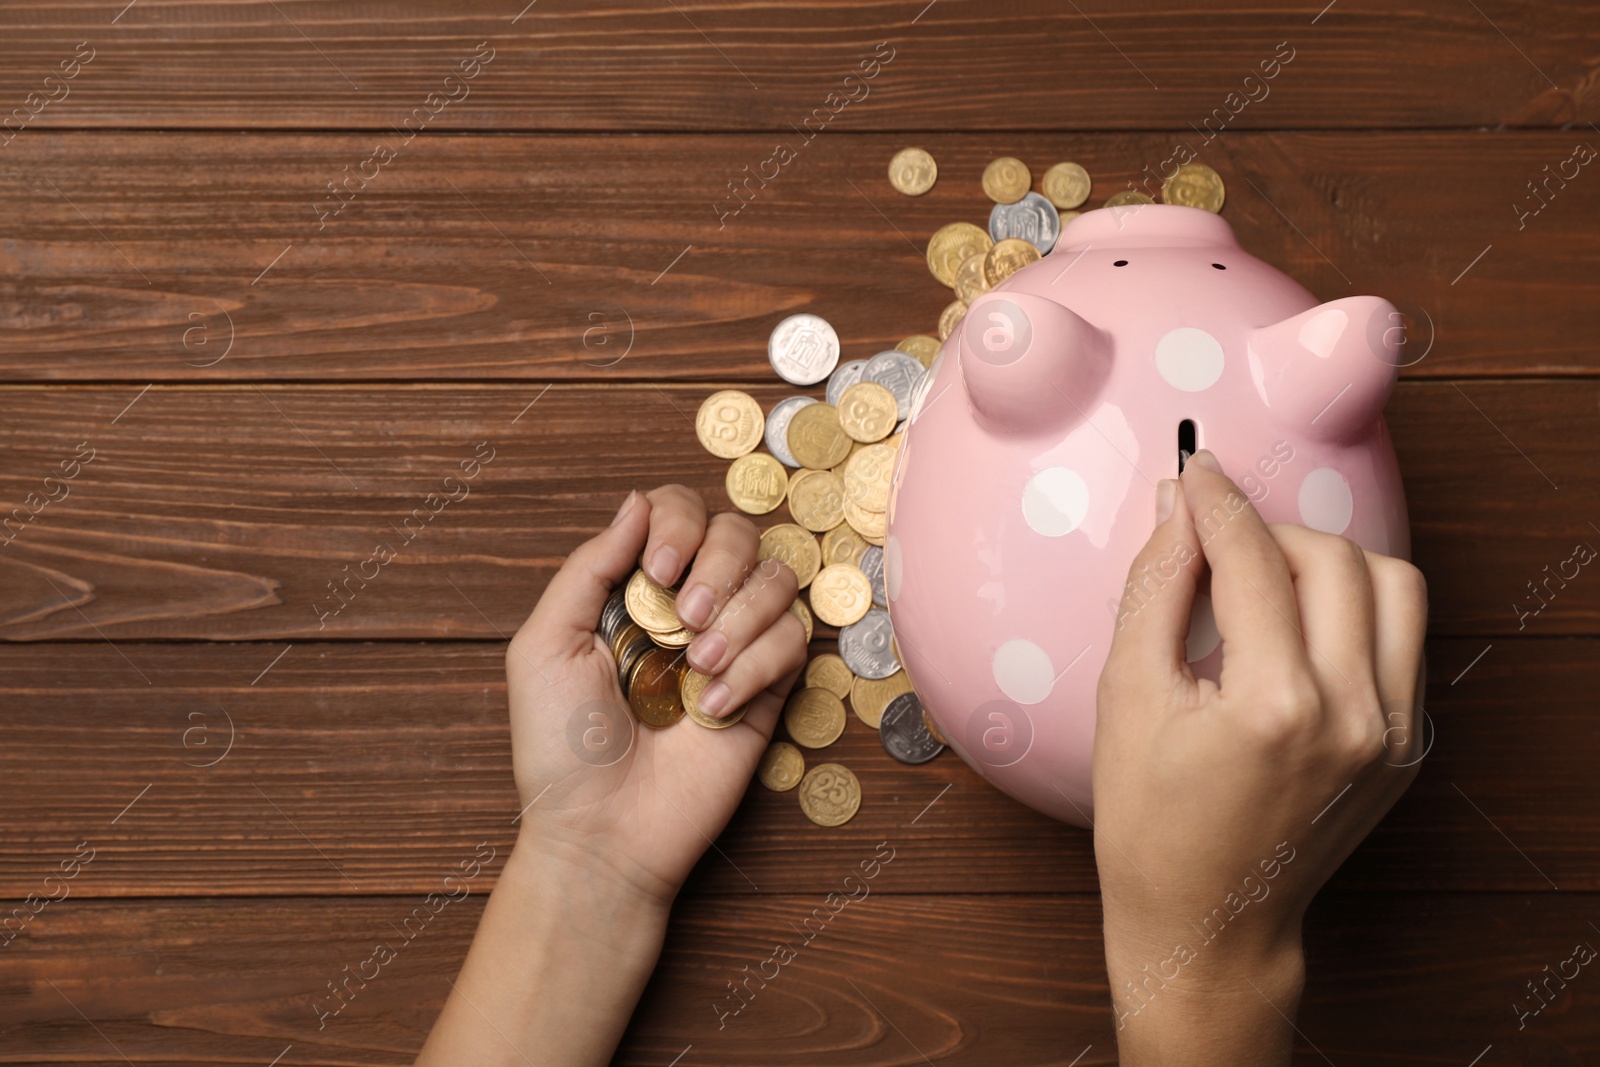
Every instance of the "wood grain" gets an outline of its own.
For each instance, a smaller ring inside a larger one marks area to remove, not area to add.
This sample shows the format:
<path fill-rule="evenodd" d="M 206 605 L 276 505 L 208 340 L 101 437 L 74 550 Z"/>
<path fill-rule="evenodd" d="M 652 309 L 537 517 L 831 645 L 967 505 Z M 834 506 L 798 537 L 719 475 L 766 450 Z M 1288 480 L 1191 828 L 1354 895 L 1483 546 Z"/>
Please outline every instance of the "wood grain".
<path fill-rule="evenodd" d="M 931 278 L 922 256 L 929 234 L 951 220 L 988 218 L 978 179 L 989 158 L 1010 152 L 1042 170 L 1069 155 L 1095 175 L 1093 207 L 1187 143 L 1226 178 L 1225 214 L 1245 249 L 1296 278 L 1324 300 L 1371 292 L 1390 298 L 1412 322 L 1406 377 L 1596 374 L 1600 361 L 1590 328 L 1600 284 L 1600 179 L 1566 160 L 1593 131 L 1230 133 L 1205 146 L 1188 130 L 1156 134 L 820 135 L 810 143 L 786 133 L 795 160 L 730 194 L 774 154 L 774 135 L 481 137 L 449 134 L 419 138 L 346 203 L 325 187 L 370 156 L 381 135 L 35 133 L 0 151 L 0 196 L 12 211 L 0 255 L 0 380 L 126 381 L 490 379 L 624 381 L 776 380 L 765 360 L 766 336 L 786 313 L 819 311 L 839 329 L 846 353 L 866 355 L 933 327 L 951 295 Z M 908 199 L 888 186 L 886 163 L 912 139 L 937 154 L 942 179 L 928 196 Z M 1527 184 L 1548 168 L 1576 173 L 1537 214 Z"/>
<path fill-rule="evenodd" d="M 0 391 L 0 497 L 8 505 L 0 572 L 11 594 L 0 607 L 0 639 L 502 639 L 516 629 L 567 552 L 606 524 L 629 489 L 677 481 L 700 489 L 714 509 L 726 510 L 725 464 L 701 449 L 691 419 L 710 387 L 529 384 L 515 387 L 445 386 L 17 387 Z M 1590 508 L 1600 484 L 1592 457 L 1600 446 L 1596 383 L 1522 382 L 1400 383 L 1388 416 L 1407 485 L 1416 559 L 1430 581 L 1433 633 L 1600 633 L 1600 581 L 1583 573 L 1565 586 L 1544 585 L 1582 541 L 1600 543 Z M 445 480 L 480 453 L 489 457 L 459 502 L 441 504 L 432 518 L 427 494 L 448 492 Z M 86 444 L 94 455 L 73 480 L 45 483 Z M 765 409 L 793 389 L 750 387 Z M 381 545 L 397 554 L 388 564 L 372 563 Z"/>
<path fill-rule="evenodd" d="M 1115 1034 L 1101 952 L 1099 902 L 1094 896 L 884 897 L 871 893 L 823 921 L 822 895 L 770 896 L 731 909 L 715 898 L 680 896 L 664 957 L 614 1062 L 627 1065 L 693 1064 L 1006 1065 L 1114 1064 Z M 267 1063 L 293 1046 L 283 1062 L 331 1066 L 410 1063 L 442 1003 L 482 907 L 476 889 L 406 939 L 399 928 L 422 896 L 345 900 L 150 901 L 135 906 L 69 900 L 41 914 L 36 928 L 0 953 L 0 1063 L 153 1064 Z M 1514 1008 L 1523 984 L 1569 956 L 1575 942 L 1593 942 L 1594 895 L 1323 895 L 1308 917 L 1309 981 L 1298 1023 L 1302 1037 L 1294 1063 L 1357 1063 L 1401 1067 L 1467 1062 L 1493 1044 L 1493 1063 L 1577 1063 L 1600 1042 L 1600 985 L 1577 979 L 1519 1032 Z M 741 1013 L 731 1016 L 727 983 L 759 971 L 782 939 L 797 953 L 765 986 L 753 979 Z M 352 982 L 342 1010 L 326 987 L 371 956 L 380 942 L 396 954 L 364 987 Z M 1412 1009 L 1418 987 L 1428 992 L 1428 1011 Z M 882 875 L 911 860 L 897 854 Z M 795 931 L 810 917 L 810 942 Z"/>
<path fill-rule="evenodd" d="M 511 784 L 502 645 L 453 643 L 178 646 L 174 644 L 0 646 L 0 676 L 7 678 L 6 761 L 0 803 L 11 816 L 0 849 L 0 895 L 19 901 L 84 840 L 97 856 L 71 891 L 78 897 L 422 893 L 480 840 L 508 849 L 520 805 Z M 1600 677 L 1600 643 L 1593 639 L 1497 639 L 1486 653 L 1481 640 L 1439 639 L 1430 644 L 1429 753 L 1409 794 L 1346 864 L 1334 886 L 1354 890 L 1600 890 L 1600 799 L 1591 787 L 1593 694 Z M 805 821 L 793 797 L 753 785 L 730 825 L 698 868 L 691 891 L 730 895 L 828 891 L 858 855 L 887 839 L 905 858 L 876 884 L 888 894 L 1092 891 L 1097 885 L 1088 834 L 1050 821 L 999 794 L 950 752 L 919 768 L 898 764 L 883 752 L 875 734 L 853 719 L 827 756 L 851 766 L 862 782 L 864 803 L 857 817 L 840 830 L 822 830 Z"/>
<path fill-rule="evenodd" d="M 1429 0 L 1396 10 L 1375 0 L 1345 0 L 1334 9 L 1251 0 L 1217 10 L 1166 0 L 1129 9 L 1102 2 L 1076 8 L 1032 0 L 996 6 L 971 0 L 893 3 L 681 3 L 473 0 L 446 6 L 390 2 L 359 18 L 327 0 L 224 4 L 201 0 L 138 4 L 62 5 L 35 0 L 6 5 L 1 61 L 6 109 L 22 106 L 29 91 L 58 96 L 31 121 L 39 128 L 388 128 L 438 90 L 455 98 L 434 121 L 458 129 L 524 130 L 783 129 L 828 104 L 828 92 L 853 93 L 857 99 L 833 120 L 848 129 L 1183 128 L 1224 107 L 1237 127 L 1292 127 L 1556 125 L 1599 116 L 1592 90 L 1599 21 L 1593 2 L 1552 7 L 1498 2 L 1473 8 Z M 65 90 L 42 82 L 84 40 L 96 50 Z M 494 53 L 464 89 L 443 79 L 486 40 Z M 890 59 L 863 88 L 843 81 L 881 41 Z M 1244 83 L 1277 53 L 1291 58 L 1267 82 Z"/>

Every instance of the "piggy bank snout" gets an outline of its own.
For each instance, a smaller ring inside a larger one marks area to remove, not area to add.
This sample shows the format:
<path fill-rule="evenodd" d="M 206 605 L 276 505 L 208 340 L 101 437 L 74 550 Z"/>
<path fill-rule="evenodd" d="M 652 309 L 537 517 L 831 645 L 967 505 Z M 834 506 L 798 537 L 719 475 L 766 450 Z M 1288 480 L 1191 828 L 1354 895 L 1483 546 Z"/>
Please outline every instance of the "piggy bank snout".
<path fill-rule="evenodd" d="M 1018 291 L 989 292 L 972 304 L 963 320 L 958 337 L 958 365 L 974 418 L 992 432 L 1005 433 L 1058 430 L 1081 415 L 1109 375 L 1113 354 L 1112 337 L 1071 310 L 1049 299 Z"/>

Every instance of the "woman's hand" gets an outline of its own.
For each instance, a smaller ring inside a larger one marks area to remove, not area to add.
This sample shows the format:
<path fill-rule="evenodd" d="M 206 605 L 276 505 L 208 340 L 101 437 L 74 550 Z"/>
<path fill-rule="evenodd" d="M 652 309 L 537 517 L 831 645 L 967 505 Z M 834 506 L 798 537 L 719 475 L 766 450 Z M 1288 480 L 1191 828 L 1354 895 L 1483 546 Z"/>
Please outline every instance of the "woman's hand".
<path fill-rule="evenodd" d="M 629 495 L 612 525 L 572 551 L 509 646 L 507 664 L 515 776 L 524 809 L 519 847 L 604 861 L 632 886 L 668 904 L 697 860 L 723 828 L 738 804 L 773 731 L 783 704 L 807 658 L 804 626 L 788 609 L 797 596 L 797 579 L 789 567 L 772 559 L 758 565 L 759 531 L 742 513 L 721 513 L 709 519 L 699 494 L 681 485 L 668 485 Z M 601 610 L 613 588 L 627 581 L 641 561 L 650 578 L 669 586 L 690 568 L 677 602 L 680 617 L 697 635 L 687 649 L 690 666 L 715 677 L 698 702 L 709 714 L 723 688 L 722 713 L 749 704 L 742 720 L 723 730 L 706 729 L 686 717 L 664 730 L 639 726 L 626 704 L 611 651 L 596 632 Z"/>
<path fill-rule="evenodd" d="M 1419 571 L 1406 562 L 1363 550 L 1352 541 L 1298 526 L 1268 525 L 1204 450 L 1189 461 L 1180 481 L 1158 487 L 1158 527 L 1132 565 L 1113 643 L 1099 684 L 1094 769 L 1095 844 L 1104 906 L 1108 968 L 1124 1063 L 1287 1064 L 1303 972 L 1300 920 L 1315 893 L 1410 784 L 1423 754 L 1418 719 L 1427 594 Z M 1220 682 L 1196 679 L 1186 663 L 1185 642 L 1192 606 L 1206 571 L 1223 654 Z"/>
<path fill-rule="evenodd" d="M 747 786 L 806 655 L 803 624 L 787 610 L 796 595 L 796 577 L 778 561 L 757 565 L 759 534 L 742 514 L 707 515 L 701 498 L 683 486 L 671 485 L 629 496 L 611 526 L 572 551 L 509 646 L 507 668 L 515 778 L 523 806 L 519 838 L 494 887 L 465 964 L 417 1061 L 418 1065 L 608 1064 L 659 954 L 670 905 L 691 867 L 726 824 Z M 696 636 L 688 649 L 689 663 L 716 678 L 699 699 L 704 711 L 719 680 L 726 688 L 723 712 L 749 705 L 742 721 L 714 730 L 686 718 L 660 731 L 637 725 L 621 690 L 612 653 L 595 632 L 608 595 L 632 574 L 642 556 L 647 574 L 668 586 L 693 562 L 676 606 Z"/>

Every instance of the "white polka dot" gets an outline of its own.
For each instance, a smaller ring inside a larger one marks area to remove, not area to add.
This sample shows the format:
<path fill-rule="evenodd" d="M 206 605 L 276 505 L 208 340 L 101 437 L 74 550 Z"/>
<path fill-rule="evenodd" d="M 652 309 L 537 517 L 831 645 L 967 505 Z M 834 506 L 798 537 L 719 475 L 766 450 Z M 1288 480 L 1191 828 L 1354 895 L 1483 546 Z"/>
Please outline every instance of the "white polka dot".
<path fill-rule="evenodd" d="M 1089 503 L 1088 488 L 1082 477 L 1070 468 L 1056 466 L 1047 468 L 1033 475 L 1026 484 L 1022 498 L 1022 511 L 1029 526 L 1035 531 L 1046 536 L 1062 536 L 1077 528 L 1085 517 Z"/>
<path fill-rule="evenodd" d="M 903 580 L 903 559 L 901 545 L 897 537 L 891 534 L 886 539 L 883 556 L 885 584 L 887 596 L 891 600 L 897 600 Z"/>
<path fill-rule="evenodd" d="M 1222 346 L 1211 334 L 1197 328 L 1185 327 L 1169 331 L 1157 343 L 1155 353 L 1157 369 L 1163 378 L 1175 388 L 1188 392 L 1202 391 L 1215 384 L 1222 374 L 1225 360 Z"/>
<path fill-rule="evenodd" d="M 1336 469 L 1320 466 L 1307 474 L 1299 489 L 1298 506 L 1302 522 L 1310 528 L 1339 535 L 1349 526 L 1353 513 L 1353 496 L 1347 481 Z"/>
<path fill-rule="evenodd" d="M 1054 680 L 1053 666 L 1047 654 L 1039 645 L 1024 639 L 1012 639 L 1001 644 L 993 657 L 993 672 L 996 683 L 1008 698 L 1020 704 L 1035 704 L 1045 699 L 1050 693 Z"/>
<path fill-rule="evenodd" d="M 1197 594 L 1192 610 L 1188 636 L 1186 642 L 1186 662 L 1193 662 L 1203 659 L 1214 651 L 1220 643 L 1220 635 L 1216 627 L 1211 598 L 1204 594 Z"/>

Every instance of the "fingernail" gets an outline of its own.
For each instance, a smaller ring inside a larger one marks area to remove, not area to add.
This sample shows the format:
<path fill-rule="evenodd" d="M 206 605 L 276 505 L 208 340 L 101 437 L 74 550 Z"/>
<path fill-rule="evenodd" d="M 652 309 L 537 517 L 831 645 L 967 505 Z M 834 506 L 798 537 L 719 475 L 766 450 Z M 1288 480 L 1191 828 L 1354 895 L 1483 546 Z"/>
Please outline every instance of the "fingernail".
<path fill-rule="evenodd" d="M 689 649 L 689 657 L 694 667 L 702 673 L 713 674 L 728 646 L 727 638 L 722 632 L 714 630 L 705 632 L 693 639 Z"/>
<path fill-rule="evenodd" d="M 714 717 L 719 716 L 728 700 L 730 691 L 726 684 L 719 680 L 710 683 L 699 696 L 697 701 L 699 709 L 704 713 Z"/>
<path fill-rule="evenodd" d="M 677 549 L 670 545 L 661 545 L 653 555 L 650 567 L 651 577 L 660 585 L 670 585 L 676 576 L 682 558 Z"/>
<path fill-rule="evenodd" d="M 1157 483 L 1156 492 L 1156 516 L 1158 524 L 1166 521 L 1170 516 L 1173 510 L 1175 500 L 1176 482 L 1170 479 L 1162 479 Z"/>
<path fill-rule="evenodd" d="M 677 598 L 676 604 L 679 617 L 690 627 L 699 628 L 704 626 L 708 621 L 714 605 L 714 598 L 709 588 L 702 583 L 697 582 Z"/>
<path fill-rule="evenodd" d="M 1221 473 L 1221 467 L 1213 453 L 1205 449 L 1201 449 L 1193 454 L 1188 461 L 1213 472 Z"/>
<path fill-rule="evenodd" d="M 620 507 L 610 525 L 614 526 L 629 512 L 637 496 L 637 490 L 632 490 L 627 496 Z"/>

